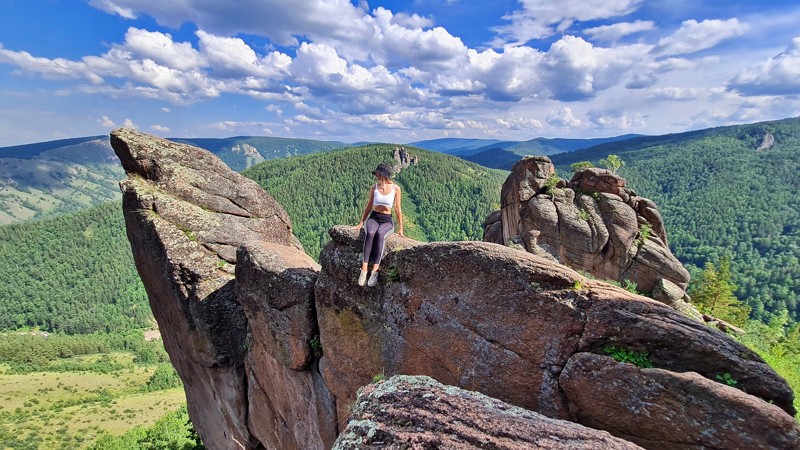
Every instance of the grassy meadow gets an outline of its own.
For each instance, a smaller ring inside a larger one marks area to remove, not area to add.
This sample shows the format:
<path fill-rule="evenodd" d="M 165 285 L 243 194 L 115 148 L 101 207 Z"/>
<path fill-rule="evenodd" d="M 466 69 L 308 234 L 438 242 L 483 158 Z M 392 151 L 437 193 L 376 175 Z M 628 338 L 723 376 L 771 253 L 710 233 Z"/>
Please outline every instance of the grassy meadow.
<path fill-rule="evenodd" d="M 40 360 L 34 365 L 10 361 L 0 363 L 0 449 L 72 449 L 89 448 L 99 439 L 122 435 L 137 427 L 143 429 L 152 425 L 161 418 L 178 410 L 185 405 L 185 396 L 172 367 L 158 358 L 143 362 L 140 353 L 129 351 L 111 351 L 111 352 L 52 358 L 44 364 Z"/>

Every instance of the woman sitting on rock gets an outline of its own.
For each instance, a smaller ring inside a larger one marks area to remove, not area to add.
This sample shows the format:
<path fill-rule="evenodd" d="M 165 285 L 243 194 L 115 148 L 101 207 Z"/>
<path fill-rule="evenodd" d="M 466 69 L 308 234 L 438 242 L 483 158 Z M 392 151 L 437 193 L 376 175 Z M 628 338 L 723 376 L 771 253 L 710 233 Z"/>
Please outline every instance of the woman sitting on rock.
<path fill-rule="evenodd" d="M 363 213 L 360 222 L 352 229 L 359 230 L 363 227 L 365 231 L 365 236 L 360 274 L 358 280 L 359 286 L 374 286 L 377 282 L 379 266 L 384 252 L 386 239 L 390 233 L 394 232 L 394 224 L 392 218 L 392 208 L 395 207 L 399 226 L 397 235 L 404 236 L 403 221 L 401 206 L 401 191 L 399 186 L 392 182 L 390 167 L 385 164 L 379 164 L 372 174 L 376 177 L 377 181 L 370 189 L 369 199 Z M 371 262 L 373 270 L 367 282 L 367 276 L 368 266 Z"/>

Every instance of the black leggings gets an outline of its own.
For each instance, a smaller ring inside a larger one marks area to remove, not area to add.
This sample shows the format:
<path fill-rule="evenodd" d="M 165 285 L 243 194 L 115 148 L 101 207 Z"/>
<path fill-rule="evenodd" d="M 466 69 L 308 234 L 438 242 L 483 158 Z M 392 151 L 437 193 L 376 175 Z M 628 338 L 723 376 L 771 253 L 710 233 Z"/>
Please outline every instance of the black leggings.
<path fill-rule="evenodd" d="M 364 226 L 365 236 L 362 261 L 374 264 L 379 264 L 382 258 L 384 250 L 386 237 L 395 230 L 391 214 L 385 214 L 379 213 L 372 211 Z"/>

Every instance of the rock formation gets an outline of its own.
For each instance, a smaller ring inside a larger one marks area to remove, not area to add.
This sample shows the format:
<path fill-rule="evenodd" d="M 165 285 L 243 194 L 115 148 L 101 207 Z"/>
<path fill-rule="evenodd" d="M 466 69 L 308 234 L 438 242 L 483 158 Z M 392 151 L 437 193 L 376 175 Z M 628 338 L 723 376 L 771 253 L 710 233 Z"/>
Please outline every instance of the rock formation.
<path fill-rule="evenodd" d="M 427 375 L 445 384 L 480 392 L 504 402 L 550 418 L 576 422 L 647 448 L 797 448 L 800 430 L 793 418 L 793 393 L 784 380 L 750 350 L 723 334 L 687 318 L 661 303 L 586 277 L 548 258 L 485 242 L 423 243 L 400 237 L 390 237 L 378 285 L 369 289 L 356 286 L 361 240 L 350 227 L 335 227 L 318 265 L 304 253 L 291 232 L 291 222 L 279 205 L 251 181 L 239 176 L 208 152 L 125 129 L 112 132 L 112 143 L 129 177 L 121 183 L 126 226 L 136 262 L 170 357 L 184 382 L 191 419 L 209 449 L 319 449 L 332 447 L 339 431 L 345 429 L 359 390 L 377 374 Z M 640 353 L 654 367 L 642 368 L 612 360 L 612 347 Z M 502 422 L 519 435 L 525 427 L 540 427 L 519 417 Z M 589 439 L 583 428 L 563 428 L 565 439 Z M 737 381 L 736 389 L 716 381 L 721 374 Z"/>
<path fill-rule="evenodd" d="M 161 331 L 166 351 L 184 383 L 189 413 L 206 446 L 211 449 L 261 448 L 308 449 L 331 447 L 337 433 L 334 403 L 318 372 L 309 366 L 307 343 L 297 344 L 315 330 L 310 293 L 318 267 L 304 252 L 291 231 L 291 223 L 283 208 L 254 182 L 234 172 L 208 151 L 122 128 L 111 133 L 111 142 L 129 178 L 120 183 L 127 231 L 136 264 Z M 245 272 L 235 283 L 235 271 Z"/>
<path fill-rule="evenodd" d="M 767 131 L 765 131 L 765 133 L 761 143 L 757 149 L 757 151 L 759 151 L 772 148 L 775 144 L 775 139 L 773 134 Z"/>
<path fill-rule="evenodd" d="M 419 160 L 418 156 L 410 155 L 405 147 L 397 146 L 394 147 L 393 158 L 395 162 L 393 166 L 393 173 L 400 173 L 402 169 L 407 168 L 412 165 L 416 165 Z"/>
<path fill-rule="evenodd" d="M 490 214 L 485 221 L 484 241 L 519 247 L 531 253 L 551 256 L 561 263 L 601 279 L 634 282 L 640 292 L 653 292 L 655 298 L 699 319 L 699 315 L 689 306 L 685 292 L 690 275 L 669 250 L 666 232 L 660 212 L 651 200 L 637 196 L 635 192 L 625 187 L 625 180 L 605 169 L 591 168 L 577 172 L 569 182 L 555 177 L 555 169 L 548 157 L 525 157 L 515 165 L 503 186 L 501 196 L 501 210 Z"/>
<path fill-rule="evenodd" d="M 370 384 L 361 389 L 348 425 L 336 443 L 334 450 L 350 450 L 376 448 L 431 448 L 442 449 L 487 448 L 524 450 L 533 448 L 608 449 L 640 449 L 635 444 L 614 437 L 607 433 L 589 428 L 567 421 L 552 419 L 474 392 L 443 385 L 428 377 L 398 375 L 377 384 Z"/>

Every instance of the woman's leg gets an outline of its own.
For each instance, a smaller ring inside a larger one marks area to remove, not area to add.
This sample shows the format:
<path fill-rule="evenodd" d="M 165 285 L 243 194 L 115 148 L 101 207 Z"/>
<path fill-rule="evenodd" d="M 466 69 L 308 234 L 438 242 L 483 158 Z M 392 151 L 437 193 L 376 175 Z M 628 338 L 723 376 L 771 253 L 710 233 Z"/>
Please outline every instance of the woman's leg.
<path fill-rule="evenodd" d="M 375 237 L 372 242 L 373 247 L 370 252 L 369 262 L 373 263 L 373 272 L 378 270 L 385 248 L 386 239 L 394 230 L 394 224 L 391 222 L 380 223 L 376 230 Z"/>
<path fill-rule="evenodd" d="M 374 218 L 369 217 L 364 225 L 365 236 L 364 245 L 362 253 L 362 271 L 367 270 L 368 264 L 372 256 L 375 238 L 380 226 Z"/>
<path fill-rule="evenodd" d="M 372 272 L 366 284 L 371 287 L 377 285 L 377 280 L 379 267 L 384 251 L 386 238 L 395 229 L 393 224 L 390 220 L 390 222 L 381 223 L 377 230 L 376 237 L 373 242 L 373 248 L 371 252 L 370 260 L 373 264 L 372 268 Z"/>

